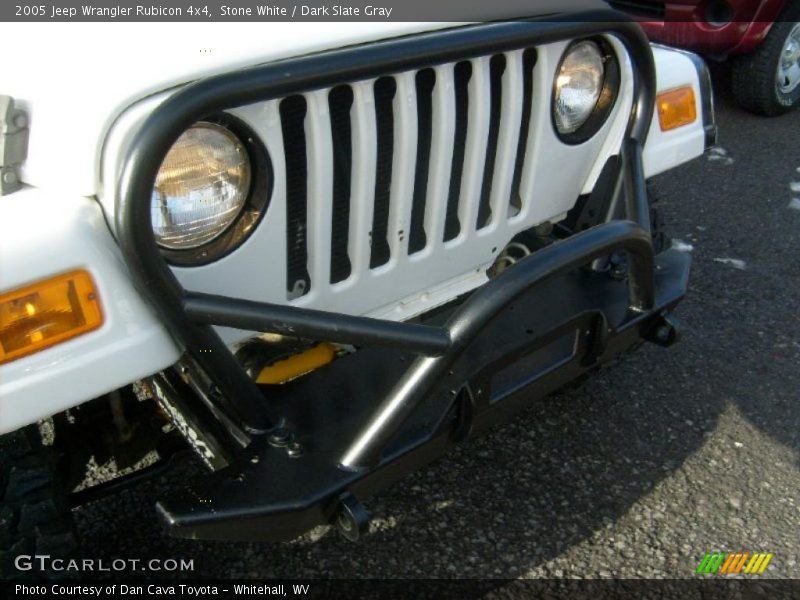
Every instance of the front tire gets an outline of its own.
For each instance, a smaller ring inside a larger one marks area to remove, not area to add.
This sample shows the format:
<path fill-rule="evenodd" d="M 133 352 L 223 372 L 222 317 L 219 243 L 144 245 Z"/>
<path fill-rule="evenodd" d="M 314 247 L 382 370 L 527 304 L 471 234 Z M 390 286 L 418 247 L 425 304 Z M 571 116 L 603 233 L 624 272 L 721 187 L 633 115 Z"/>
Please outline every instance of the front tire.
<path fill-rule="evenodd" d="M 29 571 L 18 571 L 15 566 L 15 558 L 20 555 L 48 554 L 54 558 L 69 558 L 77 551 L 77 541 L 71 515 L 65 492 L 57 476 L 56 462 L 49 449 L 42 444 L 37 426 L 30 426 L 23 429 L 0 436 L 0 576 L 3 580 L 46 575 Z"/>
<path fill-rule="evenodd" d="M 788 4 L 776 23 L 772 27 L 764 41 L 752 54 L 735 59 L 732 64 L 732 85 L 734 99 L 740 106 L 754 113 L 770 117 L 784 114 L 800 103 L 800 3 L 793 2 Z"/>

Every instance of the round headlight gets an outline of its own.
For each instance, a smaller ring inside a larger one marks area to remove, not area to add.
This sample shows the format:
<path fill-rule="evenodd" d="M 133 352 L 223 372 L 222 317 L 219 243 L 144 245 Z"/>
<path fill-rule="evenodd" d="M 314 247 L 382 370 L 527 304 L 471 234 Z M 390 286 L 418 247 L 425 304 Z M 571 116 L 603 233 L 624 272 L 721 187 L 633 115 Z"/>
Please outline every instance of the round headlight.
<path fill-rule="evenodd" d="M 251 180 L 251 165 L 247 150 L 241 141 L 225 127 L 213 123 L 199 122 L 181 135 L 166 155 L 157 176 L 151 199 L 151 222 L 157 243 L 167 250 L 185 250 L 197 248 L 217 238 L 237 219 L 248 198 Z"/>
<path fill-rule="evenodd" d="M 564 56 L 556 75 L 554 106 L 554 114 L 556 127 L 559 133 L 564 135 L 575 133 L 591 116 L 600 97 L 604 84 L 604 68 L 603 55 L 597 44 L 592 41 L 581 41 L 570 47 Z"/>

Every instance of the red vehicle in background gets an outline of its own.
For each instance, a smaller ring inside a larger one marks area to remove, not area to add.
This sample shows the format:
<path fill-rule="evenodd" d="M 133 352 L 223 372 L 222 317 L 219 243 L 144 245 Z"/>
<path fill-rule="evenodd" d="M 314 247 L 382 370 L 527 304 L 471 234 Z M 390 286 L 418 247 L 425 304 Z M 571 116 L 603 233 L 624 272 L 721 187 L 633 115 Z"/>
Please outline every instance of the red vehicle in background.
<path fill-rule="evenodd" d="M 731 64 L 733 94 L 736 101 L 743 107 L 756 113 L 770 116 L 781 115 L 800 103 L 800 0 L 608 0 L 611 6 L 628 13 L 638 21 L 651 39 L 665 44 L 695 51 L 715 60 L 726 60 Z"/>

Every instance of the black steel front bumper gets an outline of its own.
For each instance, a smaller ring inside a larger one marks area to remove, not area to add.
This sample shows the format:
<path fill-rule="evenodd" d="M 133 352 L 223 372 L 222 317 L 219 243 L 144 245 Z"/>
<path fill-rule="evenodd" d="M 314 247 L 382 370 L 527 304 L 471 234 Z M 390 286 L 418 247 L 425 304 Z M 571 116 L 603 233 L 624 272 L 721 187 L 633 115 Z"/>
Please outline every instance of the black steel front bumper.
<path fill-rule="evenodd" d="M 451 315 L 442 329 L 453 341 L 449 349 L 437 357 L 419 357 L 394 349 L 366 350 L 345 357 L 269 394 L 298 446 L 287 447 L 283 439 L 257 438 L 232 464 L 181 495 L 162 500 L 160 510 L 176 536 L 218 539 L 289 539 L 317 525 L 331 522 L 342 510 L 352 511 L 351 497 L 364 498 L 445 452 L 452 445 L 478 434 L 527 405 L 646 338 L 670 343 L 662 318 L 685 294 L 690 257 L 672 249 L 653 258 L 649 235 L 634 223 L 620 221 L 597 227 L 540 251 L 489 282 Z M 615 249 L 625 249 L 633 261 L 628 281 L 614 280 L 607 274 L 576 267 Z"/>
<path fill-rule="evenodd" d="M 158 508 L 176 536 L 219 539 L 286 539 L 343 515 L 343 528 L 352 530 L 361 523 L 358 501 L 444 452 L 447 448 L 486 429 L 536 397 L 543 396 L 645 338 L 667 344 L 673 341 L 666 315 L 685 293 L 690 258 L 672 250 L 654 257 L 641 153 L 653 111 L 655 76 L 649 45 L 637 25 L 620 20 L 618 13 L 602 11 L 568 22 L 551 19 L 482 25 L 387 41 L 278 63 L 200 81 L 170 98 L 147 120 L 133 142 L 120 184 L 117 229 L 120 245 L 138 283 L 186 351 L 191 375 L 203 401 L 179 407 L 192 428 L 203 430 L 215 456 L 224 454 L 226 466 L 184 493 L 161 500 Z M 149 208 L 150 194 L 161 160 L 176 138 L 192 123 L 219 110 L 311 89 L 473 56 L 599 33 L 615 34 L 626 47 L 634 69 L 634 103 L 615 184 L 609 187 L 609 221 L 539 250 L 489 282 L 448 315 L 444 323 L 395 323 L 184 291 L 161 256 L 151 233 Z M 362 350 L 265 394 L 250 380 L 211 326 L 224 325 L 360 346 Z M 620 280 L 584 266 L 619 250 L 628 254 L 628 276 Z"/>

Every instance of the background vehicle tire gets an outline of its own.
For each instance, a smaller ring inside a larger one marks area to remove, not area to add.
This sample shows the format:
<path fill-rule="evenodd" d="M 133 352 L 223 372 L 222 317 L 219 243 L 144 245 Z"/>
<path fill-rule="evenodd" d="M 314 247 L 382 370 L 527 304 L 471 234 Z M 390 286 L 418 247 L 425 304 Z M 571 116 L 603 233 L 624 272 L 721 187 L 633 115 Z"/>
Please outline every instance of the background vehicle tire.
<path fill-rule="evenodd" d="M 31 426 L 0 437 L 0 579 L 13 579 L 46 575 L 37 571 L 18 571 L 14 565 L 14 558 L 19 555 L 49 554 L 54 558 L 71 558 L 77 550 L 77 540 L 66 495 L 56 476 L 56 459 L 43 443 L 37 426 Z"/>
<path fill-rule="evenodd" d="M 790 2 L 773 25 L 764 41 L 752 54 L 737 58 L 732 63 L 732 88 L 735 101 L 742 107 L 752 112 L 766 116 L 777 116 L 787 112 L 800 103 L 800 3 Z"/>

